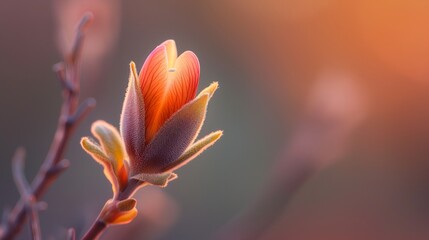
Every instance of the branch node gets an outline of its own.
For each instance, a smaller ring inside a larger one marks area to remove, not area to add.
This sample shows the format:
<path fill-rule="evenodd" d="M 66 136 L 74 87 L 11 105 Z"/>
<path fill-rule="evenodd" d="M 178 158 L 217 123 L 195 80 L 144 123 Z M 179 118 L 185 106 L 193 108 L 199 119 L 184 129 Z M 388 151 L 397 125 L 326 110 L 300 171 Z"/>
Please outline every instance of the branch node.
<path fill-rule="evenodd" d="M 32 239 L 37 240 L 41 240 L 41 233 L 39 220 L 38 213 L 38 208 L 37 201 L 36 197 L 32 194 L 30 185 L 25 177 L 24 172 L 24 164 L 25 152 L 24 148 L 20 147 L 16 151 L 12 161 L 12 170 L 14 179 L 21 196 L 23 200 L 25 205 L 25 209 L 28 213 L 30 217 L 30 225 L 31 229 Z"/>
<path fill-rule="evenodd" d="M 49 175 L 51 177 L 56 176 L 65 171 L 70 165 L 70 161 L 66 159 L 64 159 L 62 160 L 56 164 L 50 167 L 48 171 L 47 170 L 47 175 Z"/>
<path fill-rule="evenodd" d="M 67 119 L 66 122 L 67 127 L 71 127 L 75 124 L 77 124 L 84 118 L 85 118 L 90 111 L 95 108 L 96 104 L 96 102 L 94 98 L 88 98 L 82 102 L 74 114 Z"/>
<path fill-rule="evenodd" d="M 77 88 L 73 82 L 69 80 L 68 79 L 66 75 L 66 67 L 64 63 L 65 62 L 60 62 L 53 65 L 53 70 L 57 75 L 57 77 L 61 84 L 61 87 L 70 94 L 72 95 L 76 94 L 78 89 Z"/>

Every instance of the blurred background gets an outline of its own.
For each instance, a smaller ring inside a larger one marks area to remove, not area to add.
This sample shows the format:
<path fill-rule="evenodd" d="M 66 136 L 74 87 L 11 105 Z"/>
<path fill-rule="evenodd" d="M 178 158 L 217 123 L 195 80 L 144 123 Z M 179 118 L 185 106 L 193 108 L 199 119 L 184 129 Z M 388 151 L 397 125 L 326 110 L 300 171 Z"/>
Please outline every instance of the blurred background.
<path fill-rule="evenodd" d="M 201 135 L 220 129 L 225 130 L 222 139 L 190 164 L 178 171 L 179 178 L 163 190 L 149 187 L 138 194 L 140 214 L 134 223 L 109 229 L 105 238 L 153 239 L 429 239 L 429 81 L 429 1 L 381 0 L 342 1 L 338 0 L 268 0 L 146 1 L 90 0 L 32 1 L 0 1 L 0 206 L 13 206 L 19 197 L 11 173 L 11 159 L 16 148 L 21 145 L 27 149 L 27 177 L 32 179 L 44 158 L 55 130 L 61 102 L 60 85 L 51 69 L 70 47 L 76 23 L 86 9 L 94 12 L 95 20 L 89 28 L 82 56 L 82 98 L 95 97 L 98 106 L 77 129 L 66 154 L 72 165 L 49 190 L 44 198 L 49 204 L 47 211 L 40 213 L 43 238 L 64 238 L 67 227 L 75 227 L 79 236 L 86 231 L 107 198 L 111 198 L 111 189 L 102 172 L 102 168 L 80 148 L 79 139 L 90 134 L 90 125 L 94 120 L 103 119 L 117 126 L 128 77 L 128 64 L 133 59 L 140 67 L 151 50 L 166 39 L 176 39 L 179 53 L 190 49 L 198 55 L 201 66 L 200 90 L 215 80 L 221 85 L 210 104 L 207 118 Z M 26 227 L 18 239 L 28 239 L 28 227 Z"/>

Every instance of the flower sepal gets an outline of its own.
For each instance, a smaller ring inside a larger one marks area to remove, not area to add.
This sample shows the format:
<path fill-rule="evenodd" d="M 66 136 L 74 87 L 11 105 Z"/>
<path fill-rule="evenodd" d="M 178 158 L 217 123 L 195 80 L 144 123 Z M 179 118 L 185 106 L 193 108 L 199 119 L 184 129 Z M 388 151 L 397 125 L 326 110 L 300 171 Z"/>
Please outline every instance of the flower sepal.
<path fill-rule="evenodd" d="M 138 212 L 136 208 L 136 200 L 132 198 L 127 199 L 120 201 L 116 200 L 112 200 L 107 201 L 101 213 L 99 218 L 103 223 L 108 224 L 112 224 L 116 225 L 121 224 L 126 224 L 132 221 L 136 217 Z"/>
<path fill-rule="evenodd" d="M 104 173 L 107 178 L 111 182 L 114 195 L 116 195 L 127 186 L 128 178 L 128 162 L 124 160 L 127 158 L 123 141 L 117 129 L 110 124 L 102 120 L 98 120 L 92 124 L 91 131 L 98 141 L 99 142 L 87 137 L 82 138 L 81 143 L 84 150 L 88 153 L 99 163 L 104 167 Z"/>
<path fill-rule="evenodd" d="M 178 177 L 177 174 L 170 172 L 165 172 L 163 173 L 152 173 L 154 174 L 147 173 L 143 173 L 137 174 L 131 177 L 133 179 L 140 180 L 138 181 L 149 183 L 149 184 L 161 187 L 166 187 L 170 181 L 174 180 Z"/>
<path fill-rule="evenodd" d="M 199 155 L 205 150 L 214 144 L 217 140 L 221 138 L 224 132 L 219 130 L 211 133 L 199 140 L 194 143 L 175 161 L 169 166 L 166 167 L 171 171 L 177 169 L 181 167 L 189 162 Z"/>

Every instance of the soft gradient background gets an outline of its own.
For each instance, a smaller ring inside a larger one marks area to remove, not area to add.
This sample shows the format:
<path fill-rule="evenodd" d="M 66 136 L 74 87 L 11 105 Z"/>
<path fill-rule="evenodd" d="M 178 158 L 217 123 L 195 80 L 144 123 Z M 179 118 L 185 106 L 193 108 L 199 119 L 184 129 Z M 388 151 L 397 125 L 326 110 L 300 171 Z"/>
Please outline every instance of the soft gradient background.
<path fill-rule="evenodd" d="M 51 188 L 44 199 L 49 203 L 49 209 L 41 214 L 43 237 L 63 238 L 66 228 L 74 226 L 80 234 L 85 231 L 111 193 L 110 187 L 103 175 L 101 167 L 80 149 L 79 138 L 90 134 L 90 123 L 99 118 L 117 125 L 127 82 L 129 61 L 134 60 L 139 66 L 155 46 L 169 38 L 175 39 L 180 53 L 190 49 L 198 55 L 201 65 L 200 90 L 216 79 L 221 85 L 210 104 L 203 134 L 219 129 L 224 130 L 224 136 L 215 146 L 205 152 L 195 161 L 178 171 L 179 178 L 161 191 L 150 189 L 141 191 L 141 213 L 147 215 L 143 223 L 134 222 L 134 234 L 128 239 L 140 239 L 144 231 L 152 239 L 208 239 L 260 195 L 265 180 L 270 179 L 270 168 L 282 155 L 307 108 L 308 98 L 320 79 L 333 78 L 353 82 L 352 88 L 359 89 L 359 99 L 365 99 L 360 107 L 351 110 L 351 114 L 364 115 L 348 137 L 341 152 L 303 185 L 286 208 L 279 210 L 280 216 L 261 238 L 268 239 L 429 239 L 429 1 L 383 0 L 342 1 L 338 0 L 241 0 L 175 1 L 171 0 L 121 1 L 33 1 L 0 1 L 0 206 L 13 206 L 19 196 L 12 179 L 10 160 L 17 146 L 24 146 L 27 150 L 27 175 L 31 180 L 45 156 L 55 129 L 61 99 L 59 84 L 51 70 L 52 64 L 59 61 L 73 34 L 74 25 L 83 10 L 90 9 L 95 13 L 95 21 L 89 29 L 83 56 L 82 97 L 95 97 L 98 106 L 76 131 L 66 154 L 73 164 Z M 335 103 L 355 101 L 354 96 L 342 88 L 333 88 Z M 112 236 L 125 236 L 119 233 L 121 226 L 111 230 Z M 29 234 L 27 227 L 20 239 Z"/>

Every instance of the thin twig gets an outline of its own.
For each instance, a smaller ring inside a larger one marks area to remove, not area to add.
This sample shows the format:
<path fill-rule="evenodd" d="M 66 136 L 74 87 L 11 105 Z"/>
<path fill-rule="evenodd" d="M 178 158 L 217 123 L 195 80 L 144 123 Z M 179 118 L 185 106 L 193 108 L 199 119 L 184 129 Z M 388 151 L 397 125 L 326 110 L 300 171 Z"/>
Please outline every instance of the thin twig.
<path fill-rule="evenodd" d="M 77 61 L 80 55 L 83 44 L 85 29 L 89 24 L 92 20 L 94 16 L 91 12 L 88 12 L 84 14 L 79 23 L 77 33 L 72 49 L 70 56 L 70 59 L 72 64 L 76 64 Z"/>
<path fill-rule="evenodd" d="M 56 178 L 56 177 L 67 169 L 68 169 L 70 165 L 70 161 L 66 159 L 63 159 L 58 163 L 50 168 L 48 172 L 47 171 L 47 175 L 49 175 L 49 177 L 53 177 Z"/>
<path fill-rule="evenodd" d="M 71 81 L 67 81 L 65 71 L 66 70 L 65 65 L 63 62 L 60 62 L 53 65 L 53 70 L 57 75 L 58 80 L 59 80 L 64 91 L 69 92 L 74 94 L 76 91 L 75 87 Z"/>
<path fill-rule="evenodd" d="M 31 234 L 33 240 L 41 240 L 41 233 L 39 220 L 38 213 L 39 208 L 37 204 L 37 200 L 36 199 L 31 192 L 30 186 L 26 179 L 24 172 L 24 166 L 25 150 L 22 148 L 18 148 L 12 161 L 12 169 L 14 180 L 20 193 L 21 197 L 25 202 L 25 206 L 27 213 L 30 217 Z"/>
<path fill-rule="evenodd" d="M 54 65 L 54 70 L 57 74 L 57 76 L 61 83 L 63 95 L 63 101 L 56 131 L 47 155 L 35 178 L 29 188 L 29 193 L 34 197 L 34 201 L 38 201 L 44 193 L 55 180 L 69 165 L 67 160 L 64 160 L 64 153 L 73 131 L 80 122 L 95 105 L 95 101 L 91 99 L 85 101 L 82 106 L 78 108 L 79 102 L 79 91 L 80 85 L 78 57 L 80 56 L 84 38 L 84 30 L 92 18 L 92 14 L 88 13 L 83 16 L 78 26 L 74 44 L 70 54 L 64 57 L 64 61 Z M 13 239 L 20 231 L 26 220 L 27 215 L 25 198 L 21 197 L 13 209 L 8 215 L 7 220 L 0 228 L 0 240 L 6 240 Z"/>
<path fill-rule="evenodd" d="M 67 119 L 66 124 L 70 125 L 70 127 L 76 126 L 76 124 L 78 124 L 88 115 L 90 111 L 94 109 L 96 105 L 96 102 L 94 98 L 86 98 L 77 109 L 76 112 Z"/>

